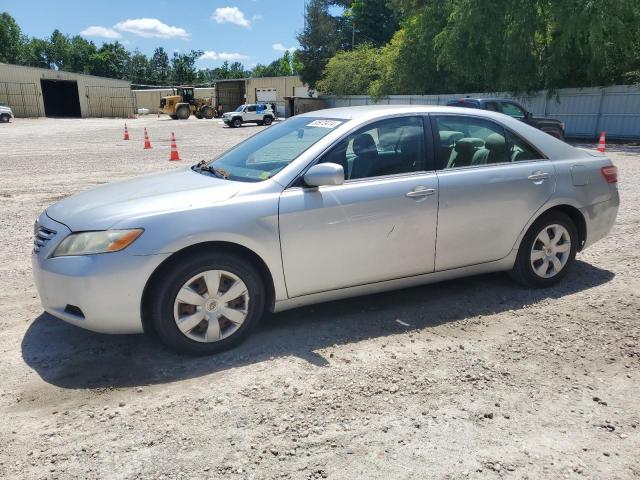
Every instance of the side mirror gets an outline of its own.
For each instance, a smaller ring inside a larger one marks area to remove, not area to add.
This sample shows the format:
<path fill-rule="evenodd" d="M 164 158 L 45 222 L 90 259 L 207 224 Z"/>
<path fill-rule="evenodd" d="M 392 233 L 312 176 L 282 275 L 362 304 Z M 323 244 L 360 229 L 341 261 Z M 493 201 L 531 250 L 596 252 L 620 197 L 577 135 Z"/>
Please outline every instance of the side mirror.
<path fill-rule="evenodd" d="M 313 166 L 304 174 L 304 181 L 307 186 L 316 187 L 330 185 L 340 185 L 344 183 L 344 170 L 342 166 L 334 163 L 321 163 Z"/>

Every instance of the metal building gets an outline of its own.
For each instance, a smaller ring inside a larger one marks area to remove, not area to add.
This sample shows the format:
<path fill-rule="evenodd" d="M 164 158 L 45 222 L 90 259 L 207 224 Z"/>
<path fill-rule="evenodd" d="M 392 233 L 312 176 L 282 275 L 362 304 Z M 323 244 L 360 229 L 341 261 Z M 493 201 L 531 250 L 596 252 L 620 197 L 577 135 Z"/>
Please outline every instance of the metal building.
<path fill-rule="evenodd" d="M 285 116 L 289 102 L 284 97 L 309 97 L 309 91 L 307 87 L 298 76 L 283 76 L 281 77 L 268 77 L 250 78 L 246 80 L 246 99 L 247 103 L 255 103 L 260 102 L 271 103 L 275 103 L 278 111 L 278 116 Z"/>
<path fill-rule="evenodd" d="M 60 71 L 0 63 L 0 102 L 10 106 L 16 117 L 127 117 L 136 113 L 135 99 L 131 92 L 131 84 L 127 81 Z"/>

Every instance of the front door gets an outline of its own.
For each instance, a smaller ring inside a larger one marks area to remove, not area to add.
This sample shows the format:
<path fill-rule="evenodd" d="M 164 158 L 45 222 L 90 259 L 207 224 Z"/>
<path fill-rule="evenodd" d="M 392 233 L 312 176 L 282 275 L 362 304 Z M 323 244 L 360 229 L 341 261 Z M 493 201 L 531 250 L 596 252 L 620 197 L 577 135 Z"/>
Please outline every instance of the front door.
<path fill-rule="evenodd" d="M 441 131 L 448 138 L 453 130 L 463 136 L 451 148 L 448 158 L 440 158 L 438 174 L 440 194 L 435 269 L 438 271 L 498 260 L 510 254 L 519 235 L 527 223 L 551 196 L 555 187 L 555 172 L 553 164 L 522 139 L 496 123 L 475 117 L 458 115 L 443 115 L 434 118 L 434 127 L 437 142 Z M 445 156 L 441 147 L 440 155 Z"/>
<path fill-rule="evenodd" d="M 370 124 L 349 135 L 328 152 L 320 161 L 341 164 L 345 170 L 345 184 L 337 186 L 327 186 L 314 189 L 298 185 L 284 191 L 280 199 L 279 220 L 283 264 L 289 298 L 297 296 L 432 272 L 434 268 L 434 255 L 438 198 L 438 182 L 436 174 L 426 166 L 423 119 L 419 116 L 393 118 Z"/>

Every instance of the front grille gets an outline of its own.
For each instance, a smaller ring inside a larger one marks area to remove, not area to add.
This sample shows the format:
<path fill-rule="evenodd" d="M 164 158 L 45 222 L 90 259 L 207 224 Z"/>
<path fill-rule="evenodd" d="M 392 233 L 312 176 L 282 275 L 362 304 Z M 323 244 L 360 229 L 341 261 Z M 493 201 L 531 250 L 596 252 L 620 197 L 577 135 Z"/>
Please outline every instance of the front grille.
<path fill-rule="evenodd" d="M 53 230 L 47 228 L 40 225 L 36 225 L 34 229 L 34 252 L 38 253 L 42 247 L 44 247 L 49 240 L 54 237 L 57 232 Z"/>

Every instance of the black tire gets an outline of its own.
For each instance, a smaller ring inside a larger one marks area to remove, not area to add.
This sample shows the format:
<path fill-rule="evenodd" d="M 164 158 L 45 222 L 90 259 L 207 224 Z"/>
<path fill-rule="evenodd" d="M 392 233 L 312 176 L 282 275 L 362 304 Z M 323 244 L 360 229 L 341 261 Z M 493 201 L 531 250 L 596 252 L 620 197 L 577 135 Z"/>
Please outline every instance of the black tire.
<path fill-rule="evenodd" d="M 265 116 L 263 119 L 263 124 L 267 126 L 271 125 L 273 121 L 273 118 L 270 116 Z"/>
<path fill-rule="evenodd" d="M 520 245 L 515 263 L 510 275 L 515 281 L 526 287 L 541 288 L 549 287 L 555 284 L 564 278 L 574 263 L 578 242 L 578 231 L 573 221 L 565 214 L 559 211 L 552 211 L 543 215 L 533 223 L 525 235 Z M 552 276 L 547 278 L 541 276 L 536 273 L 532 265 L 532 250 L 537 237 L 543 229 L 551 227 L 553 225 L 559 225 L 565 228 L 569 235 L 570 239 L 570 245 L 567 260 L 559 271 Z"/>
<path fill-rule="evenodd" d="M 4 114 L 0 115 L 0 122 L 3 123 L 8 123 L 10 120 L 10 116 L 7 114 Z"/>
<path fill-rule="evenodd" d="M 265 289 L 261 276 L 252 264 L 239 256 L 222 252 L 199 252 L 186 257 L 179 257 L 178 261 L 168 264 L 156 278 L 147 297 L 149 301 L 148 310 L 155 331 L 163 343 L 173 350 L 190 355 L 207 355 L 233 348 L 246 339 L 259 322 L 264 312 L 265 304 Z M 179 330 L 174 319 L 174 303 L 179 290 L 191 277 L 209 270 L 225 270 L 235 275 L 245 283 L 249 297 L 248 313 L 242 325 L 228 337 L 211 343 L 199 342 L 188 337 Z"/>
<path fill-rule="evenodd" d="M 206 119 L 213 119 L 215 115 L 215 111 L 212 107 L 208 106 L 206 106 L 201 110 L 202 116 Z"/>
<path fill-rule="evenodd" d="M 175 115 L 169 115 L 172 120 L 176 120 L 179 118 Z"/>
<path fill-rule="evenodd" d="M 184 105 L 181 105 L 176 111 L 176 115 L 178 119 L 182 120 L 186 120 L 189 118 L 190 114 L 190 110 L 188 106 Z"/>
<path fill-rule="evenodd" d="M 232 120 L 231 125 L 236 128 L 238 128 L 242 126 L 242 119 L 238 117 L 237 117 Z"/>
<path fill-rule="evenodd" d="M 200 112 L 197 112 L 194 114 L 197 119 L 202 119 L 203 117 Z"/>

